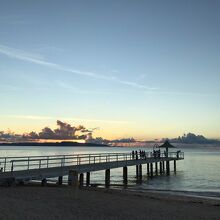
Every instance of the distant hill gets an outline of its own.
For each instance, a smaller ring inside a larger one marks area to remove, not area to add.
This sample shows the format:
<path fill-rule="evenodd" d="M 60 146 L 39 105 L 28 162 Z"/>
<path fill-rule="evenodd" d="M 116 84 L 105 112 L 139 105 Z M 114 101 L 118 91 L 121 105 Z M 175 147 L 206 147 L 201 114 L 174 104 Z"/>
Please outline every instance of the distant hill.
<path fill-rule="evenodd" d="M 193 144 L 219 144 L 220 142 L 219 140 L 212 139 L 208 139 L 206 138 L 202 135 L 196 135 L 192 133 L 187 133 L 189 134 L 184 134 L 183 136 L 176 138 L 170 139 L 166 138 L 162 139 L 165 140 L 165 139 L 170 141 L 171 142 L 176 143 Z"/>

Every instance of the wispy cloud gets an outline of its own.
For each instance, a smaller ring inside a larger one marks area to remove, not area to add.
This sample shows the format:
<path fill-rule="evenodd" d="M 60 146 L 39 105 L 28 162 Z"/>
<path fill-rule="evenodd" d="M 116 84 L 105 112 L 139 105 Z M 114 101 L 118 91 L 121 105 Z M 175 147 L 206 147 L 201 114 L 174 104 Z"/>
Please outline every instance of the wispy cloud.
<path fill-rule="evenodd" d="M 13 48 L 2 45 L 0 45 L 0 53 L 1 53 L 9 57 L 25 61 L 46 66 L 57 68 L 60 66 L 58 65 L 53 63 L 47 62 L 43 60 L 43 56 L 41 56 L 34 54 L 29 53 L 25 51 L 20 50 Z"/>
<path fill-rule="evenodd" d="M 6 116 L 1 116 L 4 117 L 11 118 L 24 119 L 39 120 L 54 120 L 54 119 L 53 117 L 45 116 L 31 115 L 8 115 Z"/>
<path fill-rule="evenodd" d="M 71 68 L 66 67 L 55 63 L 49 62 L 43 59 L 43 57 L 40 57 L 33 54 L 28 53 L 24 51 L 9 47 L 4 45 L 0 45 L 0 53 L 12 58 L 17 59 L 24 61 L 29 62 L 58 70 L 68 72 L 75 74 L 92 78 L 94 78 L 111 81 L 131 87 L 138 89 L 147 90 L 152 90 L 152 88 L 150 88 L 144 85 L 134 82 L 119 79 L 118 77 L 112 76 L 107 76 L 96 73 L 95 72 L 83 71 Z"/>
<path fill-rule="evenodd" d="M 157 91 L 159 90 L 152 90 L 150 91 L 150 90 L 143 93 L 145 94 L 156 95 L 160 94 L 158 95 L 163 95 L 167 96 L 170 95 L 174 96 L 172 95 L 181 96 L 187 96 L 185 95 L 190 96 L 194 95 L 197 96 L 214 96 L 219 94 L 215 94 L 210 92 L 210 93 L 201 92 L 197 91 L 199 92 L 193 92 L 181 91 L 183 92 L 179 91 L 175 91 L 161 90 Z"/>
<path fill-rule="evenodd" d="M 45 116 L 33 115 L 5 115 L 7 116 L 2 115 L 1 117 L 13 118 L 29 120 L 57 120 L 59 118 L 59 120 L 69 121 L 84 122 L 93 122 L 108 123 L 121 124 L 125 124 L 132 123 L 132 121 L 114 120 L 96 119 L 80 118 L 76 118 L 56 117 Z"/>
<path fill-rule="evenodd" d="M 156 90 L 159 88 L 149 87 L 148 87 L 144 85 L 139 84 L 135 82 L 126 81 L 120 80 L 118 80 L 120 83 L 126 85 L 134 87 L 141 89 L 150 90 Z"/>

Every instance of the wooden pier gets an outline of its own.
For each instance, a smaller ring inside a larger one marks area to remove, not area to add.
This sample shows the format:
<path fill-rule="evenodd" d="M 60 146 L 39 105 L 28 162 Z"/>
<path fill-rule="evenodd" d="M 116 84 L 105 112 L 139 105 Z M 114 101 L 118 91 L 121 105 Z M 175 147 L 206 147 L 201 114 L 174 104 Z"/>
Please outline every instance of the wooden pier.
<path fill-rule="evenodd" d="M 105 170 L 105 184 L 107 188 L 110 184 L 110 175 L 111 169 L 118 168 L 122 168 L 123 173 L 122 177 L 125 184 L 128 182 L 128 166 L 136 166 L 136 177 L 141 180 L 144 173 L 152 177 L 155 175 L 170 174 L 170 163 L 173 162 L 173 169 L 176 173 L 176 161 L 184 159 L 184 153 L 177 151 L 178 152 L 162 153 L 156 156 L 151 152 L 146 152 L 144 155 L 139 153 L 135 154 L 129 153 L 112 153 L 90 154 L 68 155 L 44 156 L 16 157 L 8 157 L 0 158 L 0 165 L 1 169 L 0 176 L 0 184 L 11 185 L 18 183 L 22 183 L 26 181 L 35 180 L 41 181 L 42 185 L 46 185 L 48 178 L 58 178 L 57 184 L 61 185 L 63 181 L 63 176 L 68 176 L 68 184 L 74 186 L 83 186 L 84 182 L 88 187 L 90 184 L 90 172 Z M 86 174 L 86 181 L 84 181 L 84 174 Z M 146 164 L 146 170 L 142 166 Z"/>

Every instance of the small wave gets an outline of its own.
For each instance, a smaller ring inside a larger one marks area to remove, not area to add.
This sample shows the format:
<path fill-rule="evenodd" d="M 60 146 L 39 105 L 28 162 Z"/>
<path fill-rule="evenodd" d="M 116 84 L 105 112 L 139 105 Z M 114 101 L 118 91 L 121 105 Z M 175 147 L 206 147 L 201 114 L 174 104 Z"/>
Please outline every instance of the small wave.
<path fill-rule="evenodd" d="M 172 190 L 148 189 L 136 189 L 132 187 L 127 187 L 126 190 L 134 192 L 141 192 L 145 193 L 147 192 L 162 193 L 166 194 L 175 195 L 185 196 L 201 198 L 208 199 L 212 199 L 219 200 L 220 202 L 220 193 L 216 192 L 211 192 L 205 191 L 207 192 L 195 191 L 184 191 Z"/>

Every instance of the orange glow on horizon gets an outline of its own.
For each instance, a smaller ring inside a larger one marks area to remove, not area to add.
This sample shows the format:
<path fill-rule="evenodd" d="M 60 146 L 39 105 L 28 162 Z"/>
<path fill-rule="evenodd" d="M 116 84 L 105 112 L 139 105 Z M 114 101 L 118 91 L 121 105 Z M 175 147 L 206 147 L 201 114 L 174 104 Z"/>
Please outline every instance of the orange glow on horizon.
<path fill-rule="evenodd" d="M 180 126 L 173 126 L 176 124 L 171 124 L 167 125 L 166 123 L 161 124 L 154 122 L 148 121 L 150 122 L 137 122 L 130 124 L 122 124 L 94 122 L 85 122 L 82 124 L 87 128 L 100 127 L 100 130 L 95 130 L 93 133 L 93 137 L 101 137 L 104 139 L 112 140 L 116 139 L 129 138 L 133 138 L 137 140 L 152 140 L 164 138 L 175 138 L 184 134 L 190 132 L 203 135 L 207 138 L 220 139 L 219 134 L 217 129 L 207 130 L 205 128 L 195 127 L 195 126 L 185 129 Z M 53 121 L 43 120 L 19 119 L 1 118 L 0 131 L 5 131 L 6 133 L 9 129 L 13 133 L 18 134 L 29 133 L 32 131 L 39 132 L 45 127 L 49 127 L 52 129 L 57 129 L 56 122 Z M 75 122 L 69 121 L 70 124 L 77 125 L 81 124 Z M 52 141 L 62 141 L 62 140 L 54 140 Z M 69 140 L 63 140 L 64 142 Z M 72 140 L 75 141 L 80 141 L 78 140 Z"/>
<path fill-rule="evenodd" d="M 76 139 L 40 139 L 36 140 L 32 140 L 40 143 L 44 143 L 59 142 L 57 143 L 64 142 L 72 142 L 85 143 L 85 140 L 81 140 L 80 138 L 80 140 Z"/>

